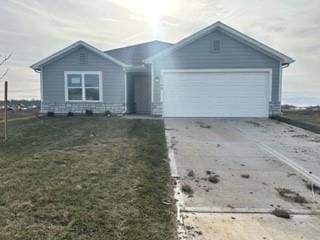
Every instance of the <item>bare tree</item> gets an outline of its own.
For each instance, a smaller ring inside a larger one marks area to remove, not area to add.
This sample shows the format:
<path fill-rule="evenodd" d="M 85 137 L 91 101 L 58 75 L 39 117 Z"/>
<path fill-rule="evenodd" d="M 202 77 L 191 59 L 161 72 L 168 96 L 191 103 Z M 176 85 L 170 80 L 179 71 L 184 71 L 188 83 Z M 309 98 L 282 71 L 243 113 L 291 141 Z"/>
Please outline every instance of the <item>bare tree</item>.
<path fill-rule="evenodd" d="M 2 66 L 11 58 L 12 54 L 12 53 L 8 55 L 3 57 L 0 55 L 0 58 L 2 58 L 2 60 L 0 60 L 0 67 Z M 7 74 L 9 70 L 8 67 L 0 76 L 0 83 L 2 80 Z"/>

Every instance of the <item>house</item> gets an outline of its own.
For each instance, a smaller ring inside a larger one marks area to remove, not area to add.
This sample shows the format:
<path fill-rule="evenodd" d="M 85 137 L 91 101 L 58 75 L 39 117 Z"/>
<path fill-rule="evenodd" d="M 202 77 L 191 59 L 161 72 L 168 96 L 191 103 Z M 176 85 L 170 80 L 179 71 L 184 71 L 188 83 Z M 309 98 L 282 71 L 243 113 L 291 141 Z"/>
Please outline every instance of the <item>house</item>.
<path fill-rule="evenodd" d="M 161 115 L 165 117 L 266 117 L 280 114 L 281 106 L 282 69 L 293 63 L 293 59 L 259 42 L 220 22 L 217 22 L 173 44 L 159 41 L 151 42 L 110 50 L 104 52 L 82 41 L 77 42 L 66 48 L 34 64 L 30 67 L 40 73 L 41 83 L 41 112 L 45 113 L 51 111 L 56 113 L 83 112 L 88 109 L 98 113 L 109 111 L 116 113 L 135 113 Z"/>

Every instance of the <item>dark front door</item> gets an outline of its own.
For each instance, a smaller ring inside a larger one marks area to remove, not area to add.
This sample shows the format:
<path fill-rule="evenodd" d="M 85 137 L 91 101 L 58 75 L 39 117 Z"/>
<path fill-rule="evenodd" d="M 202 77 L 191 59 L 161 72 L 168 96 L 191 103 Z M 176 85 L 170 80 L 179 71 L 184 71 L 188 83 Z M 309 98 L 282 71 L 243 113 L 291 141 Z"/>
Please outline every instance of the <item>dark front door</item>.
<path fill-rule="evenodd" d="M 134 78 L 134 93 L 135 111 L 136 113 L 145 114 L 149 114 L 151 111 L 151 81 L 150 77 L 146 76 L 137 76 L 135 77 Z"/>

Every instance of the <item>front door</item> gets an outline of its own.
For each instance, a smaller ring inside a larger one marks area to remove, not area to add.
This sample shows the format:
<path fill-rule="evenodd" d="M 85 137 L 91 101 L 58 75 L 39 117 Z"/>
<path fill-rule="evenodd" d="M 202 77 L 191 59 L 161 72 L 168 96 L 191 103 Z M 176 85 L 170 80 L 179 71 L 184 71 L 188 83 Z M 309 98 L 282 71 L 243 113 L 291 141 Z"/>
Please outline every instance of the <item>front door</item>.
<path fill-rule="evenodd" d="M 151 82 L 150 77 L 146 76 L 137 76 L 135 77 L 134 78 L 134 96 L 135 108 L 135 112 L 141 114 L 149 114 L 151 111 Z"/>

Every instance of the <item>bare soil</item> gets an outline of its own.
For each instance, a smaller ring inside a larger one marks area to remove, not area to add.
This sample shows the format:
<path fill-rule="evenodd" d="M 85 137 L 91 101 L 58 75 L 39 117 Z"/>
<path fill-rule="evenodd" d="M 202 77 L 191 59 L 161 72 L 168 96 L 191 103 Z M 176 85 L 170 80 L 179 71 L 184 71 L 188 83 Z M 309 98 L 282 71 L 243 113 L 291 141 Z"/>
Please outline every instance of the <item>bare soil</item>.
<path fill-rule="evenodd" d="M 39 113 L 39 109 L 31 109 L 29 110 L 18 111 L 10 110 L 8 112 L 8 119 L 17 119 L 21 118 L 34 117 L 38 115 Z M 1 122 L 4 118 L 4 110 L 2 109 L 0 109 L 0 120 Z"/>

